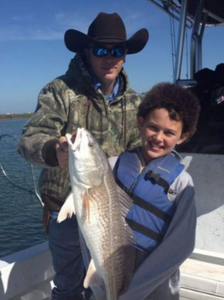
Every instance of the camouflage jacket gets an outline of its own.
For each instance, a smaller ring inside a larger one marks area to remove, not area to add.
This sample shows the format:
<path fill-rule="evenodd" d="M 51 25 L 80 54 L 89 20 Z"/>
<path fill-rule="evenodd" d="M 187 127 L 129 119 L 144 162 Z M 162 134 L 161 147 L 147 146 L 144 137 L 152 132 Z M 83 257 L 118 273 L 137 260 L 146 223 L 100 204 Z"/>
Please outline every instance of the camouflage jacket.
<path fill-rule="evenodd" d="M 18 147 L 18 152 L 32 164 L 36 165 L 43 168 L 39 181 L 39 187 L 40 193 L 57 201 L 58 210 L 62 205 L 71 189 L 68 170 L 64 169 L 57 165 L 52 166 L 47 163 L 43 156 L 43 147 L 52 140 L 55 140 L 67 133 L 74 133 L 78 127 L 85 127 L 95 136 L 105 152 L 108 156 L 116 156 L 125 150 L 129 150 L 139 145 L 140 141 L 136 118 L 137 108 L 141 100 L 137 94 L 129 88 L 129 84 L 127 76 L 123 69 L 120 74 L 120 85 L 118 93 L 115 99 L 111 101 L 106 101 L 100 90 L 95 91 L 92 78 L 89 73 L 84 62 L 78 53 L 71 61 L 68 70 L 66 74 L 55 79 L 44 87 L 39 94 L 37 108 L 34 114 L 25 125 L 23 129 L 23 134 Z M 53 154 L 53 148 L 48 150 Z"/>

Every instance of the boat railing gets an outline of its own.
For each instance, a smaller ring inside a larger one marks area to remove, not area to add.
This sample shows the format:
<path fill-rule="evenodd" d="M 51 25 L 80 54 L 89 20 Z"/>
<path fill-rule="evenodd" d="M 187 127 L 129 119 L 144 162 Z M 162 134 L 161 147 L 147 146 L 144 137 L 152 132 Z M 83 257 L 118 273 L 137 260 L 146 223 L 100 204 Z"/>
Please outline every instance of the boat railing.
<path fill-rule="evenodd" d="M 53 285 L 53 281 L 54 271 L 52 265 L 50 253 L 47 242 L 35 246 L 2 258 L 0 261 L 0 300 L 51 300 L 51 292 Z M 223 272 L 224 264 L 224 254 L 195 249 L 191 256 L 181 265 L 181 281 L 180 300 L 190 299 L 189 300 L 201 299 L 205 300 L 212 299 L 216 300 L 224 298 L 224 276 Z"/>

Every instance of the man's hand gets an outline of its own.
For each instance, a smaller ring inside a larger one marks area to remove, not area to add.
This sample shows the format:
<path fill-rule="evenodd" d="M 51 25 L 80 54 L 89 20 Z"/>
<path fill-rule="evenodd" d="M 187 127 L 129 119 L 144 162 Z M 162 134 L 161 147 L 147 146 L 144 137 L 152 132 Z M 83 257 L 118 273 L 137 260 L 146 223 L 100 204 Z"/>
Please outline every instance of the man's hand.
<path fill-rule="evenodd" d="M 68 168 L 68 145 L 67 140 L 65 136 L 61 136 L 59 139 L 59 140 L 55 147 L 56 151 L 56 153 L 59 165 L 63 168 Z"/>

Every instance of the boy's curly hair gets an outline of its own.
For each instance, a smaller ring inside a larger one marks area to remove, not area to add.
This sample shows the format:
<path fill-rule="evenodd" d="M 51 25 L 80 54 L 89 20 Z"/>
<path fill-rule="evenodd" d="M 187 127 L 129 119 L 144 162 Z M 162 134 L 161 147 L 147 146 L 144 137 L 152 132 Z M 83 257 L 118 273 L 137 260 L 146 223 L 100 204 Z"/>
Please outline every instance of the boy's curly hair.
<path fill-rule="evenodd" d="M 199 116 L 200 110 L 200 106 L 198 98 L 192 93 L 188 90 L 180 86 L 170 83 L 159 83 L 146 93 L 146 94 L 138 109 L 137 117 L 143 117 L 144 120 L 151 111 L 156 109 L 165 108 L 169 112 L 170 120 L 181 121 L 183 122 L 183 126 L 182 133 L 189 132 L 189 138 L 195 133 Z"/>

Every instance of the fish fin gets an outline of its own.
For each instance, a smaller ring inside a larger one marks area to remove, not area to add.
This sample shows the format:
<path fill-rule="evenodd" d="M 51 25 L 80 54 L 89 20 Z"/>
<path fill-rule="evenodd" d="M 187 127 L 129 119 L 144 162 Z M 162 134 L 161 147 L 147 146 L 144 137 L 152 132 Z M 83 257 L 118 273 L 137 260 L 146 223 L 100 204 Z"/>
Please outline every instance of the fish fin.
<path fill-rule="evenodd" d="M 117 185 L 117 189 L 119 200 L 120 205 L 123 218 L 124 217 L 126 217 L 128 213 L 133 206 L 133 201 L 129 195 L 122 189 Z"/>
<path fill-rule="evenodd" d="M 61 208 L 58 215 L 57 222 L 59 223 L 63 221 L 68 218 L 71 218 L 74 213 L 75 216 L 75 209 L 73 197 L 73 193 L 70 193 L 67 198 L 65 202 Z"/>
<path fill-rule="evenodd" d="M 117 188 L 119 199 L 122 214 L 122 218 L 124 223 L 126 244 L 125 251 L 125 267 L 124 265 L 125 271 L 125 277 L 123 283 L 122 289 L 120 290 L 120 294 L 122 294 L 126 292 L 129 286 L 133 276 L 135 263 L 136 255 L 136 250 L 135 246 L 136 244 L 135 235 L 133 231 L 126 221 L 126 217 L 129 211 L 133 206 L 133 201 L 127 193 L 118 186 L 117 187 Z"/>
<path fill-rule="evenodd" d="M 128 242 L 129 245 L 130 243 L 133 247 L 134 246 L 136 245 L 135 236 L 133 231 L 126 221 L 126 217 L 128 213 L 133 206 L 133 201 L 129 195 L 122 189 L 118 186 L 117 185 L 118 196 L 122 214 L 122 218 L 125 225 L 124 227 L 125 227 L 126 238 Z"/>
<path fill-rule="evenodd" d="M 90 212 L 89 201 L 89 197 L 88 192 L 86 192 L 83 197 L 83 203 L 84 211 L 85 209 L 87 216 L 87 220 L 89 224 L 90 222 Z"/>
<path fill-rule="evenodd" d="M 103 281 L 103 280 L 97 273 L 94 261 L 91 259 L 86 275 L 85 279 L 83 284 L 84 288 L 92 287 L 101 285 Z"/>

